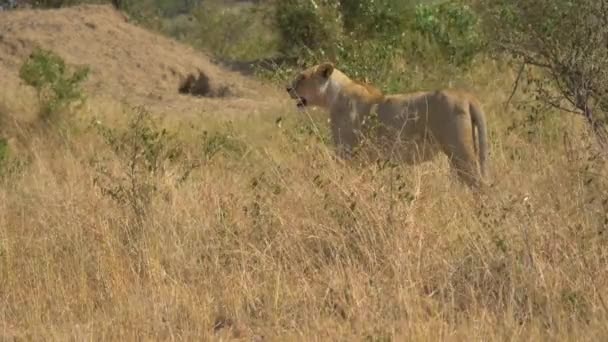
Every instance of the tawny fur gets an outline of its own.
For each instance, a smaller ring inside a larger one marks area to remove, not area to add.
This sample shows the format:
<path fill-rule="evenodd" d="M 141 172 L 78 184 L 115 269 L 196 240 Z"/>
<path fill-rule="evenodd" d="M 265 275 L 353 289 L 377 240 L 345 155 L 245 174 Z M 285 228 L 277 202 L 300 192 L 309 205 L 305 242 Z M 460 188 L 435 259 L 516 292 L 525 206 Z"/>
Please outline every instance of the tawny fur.
<path fill-rule="evenodd" d="M 322 63 L 302 71 L 287 89 L 291 97 L 298 101 L 298 107 L 313 106 L 327 109 L 330 114 L 332 136 L 340 157 L 348 157 L 361 140 L 364 124 L 371 119 L 370 113 L 377 115 L 374 139 L 379 147 L 376 151 L 393 159 L 412 164 L 431 160 L 437 156 L 440 151 L 448 156 L 452 168 L 465 183 L 471 186 L 479 186 L 486 177 L 486 162 L 488 150 L 485 115 L 478 100 L 470 93 L 458 90 L 423 91 L 406 94 L 397 94 L 385 95 L 373 86 L 354 81 L 337 69 L 330 63 Z"/>

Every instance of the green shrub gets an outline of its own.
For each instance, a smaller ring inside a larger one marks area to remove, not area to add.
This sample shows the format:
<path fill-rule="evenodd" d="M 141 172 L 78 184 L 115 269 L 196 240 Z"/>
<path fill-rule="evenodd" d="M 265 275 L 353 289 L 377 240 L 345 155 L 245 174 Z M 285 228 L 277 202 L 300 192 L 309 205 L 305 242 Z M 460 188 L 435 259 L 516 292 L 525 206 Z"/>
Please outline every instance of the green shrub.
<path fill-rule="evenodd" d="M 336 62 L 350 77 L 371 82 L 378 85 L 382 84 L 385 91 L 403 90 L 413 75 L 396 72 L 403 65 L 437 68 L 437 62 L 455 69 L 469 65 L 477 54 L 482 51 L 484 44 L 478 28 L 478 18 L 473 10 L 459 2 L 446 2 L 439 4 L 414 4 L 414 1 L 383 0 L 328 0 L 324 1 L 282 1 L 276 4 L 277 8 L 275 24 L 281 36 L 282 48 L 281 52 L 289 56 L 296 56 L 307 65 L 329 60 Z"/>
<path fill-rule="evenodd" d="M 247 145 L 237 137 L 231 123 L 227 123 L 224 129 L 212 132 L 204 131 L 202 137 L 202 157 L 205 161 L 209 161 L 218 154 L 222 154 L 237 159 L 243 157 L 247 151 Z"/>
<path fill-rule="evenodd" d="M 0 138 L 0 174 L 8 158 L 9 151 L 8 146 L 8 141 L 4 138 Z"/>
<path fill-rule="evenodd" d="M 338 8 L 337 2 L 330 0 L 312 1 L 290 0 L 280 0 L 276 2 L 274 21 L 280 37 L 280 42 L 279 51 L 285 55 L 302 57 L 313 53 L 320 53 L 323 55 L 332 55 L 334 52 L 334 47 L 341 37 L 342 33 L 341 17 Z"/>
<path fill-rule="evenodd" d="M 340 64 L 340 69 L 353 78 L 370 82 L 374 84 L 379 84 L 392 76 L 393 70 L 393 62 L 402 50 L 399 47 L 399 43 L 397 40 L 391 41 L 388 38 L 384 39 L 357 39 L 351 36 L 338 44 L 338 52 L 336 58 L 336 63 Z"/>
<path fill-rule="evenodd" d="M 469 6 L 455 2 L 446 2 L 436 5 L 418 4 L 415 9 L 415 20 L 413 26 L 414 30 L 421 33 L 436 43 L 448 61 L 458 66 L 469 64 L 475 56 L 482 48 L 484 44 L 479 31 L 479 22 L 478 18 L 474 12 Z"/>
<path fill-rule="evenodd" d="M 52 51 L 40 49 L 36 49 L 22 65 L 20 69 L 20 78 L 27 84 L 35 88 L 37 92 L 40 108 L 40 115 L 42 119 L 47 120 L 59 111 L 74 103 L 82 102 L 85 98 L 81 88 L 81 83 L 88 77 L 89 71 L 89 67 L 78 67 L 71 73 L 63 59 Z"/>
<path fill-rule="evenodd" d="M 266 6 L 252 7 L 226 6 L 222 1 L 214 0 L 207 0 L 193 12 L 193 29 L 183 34 L 184 39 L 203 49 L 213 53 L 216 57 L 232 60 L 249 60 L 263 57 L 271 50 L 275 49 L 275 36 L 270 28 L 264 25 L 267 10 Z"/>
<path fill-rule="evenodd" d="M 131 213 L 135 221 L 135 230 L 130 232 L 130 235 L 140 233 L 144 227 L 152 200 L 159 195 L 165 195 L 161 188 L 162 180 L 173 175 L 178 185 L 186 179 L 198 164 L 189 160 L 175 134 L 171 134 L 165 129 L 160 128 L 149 112 L 142 108 L 137 108 L 130 118 L 127 129 L 117 129 L 108 127 L 98 122 L 94 122 L 94 127 L 103 139 L 110 150 L 110 154 L 99 153 L 92 161 L 97 173 L 95 180 L 96 185 L 100 188 L 103 194 L 111 198 L 119 204 L 124 205 L 131 209 Z M 117 163 L 118 167 L 112 165 Z"/>
<path fill-rule="evenodd" d="M 396 37 L 403 33 L 407 19 L 406 6 L 409 2 L 402 0 L 340 0 L 339 5 L 340 11 L 342 15 L 344 31 L 355 34 L 358 38 L 370 38 L 382 36 Z"/>

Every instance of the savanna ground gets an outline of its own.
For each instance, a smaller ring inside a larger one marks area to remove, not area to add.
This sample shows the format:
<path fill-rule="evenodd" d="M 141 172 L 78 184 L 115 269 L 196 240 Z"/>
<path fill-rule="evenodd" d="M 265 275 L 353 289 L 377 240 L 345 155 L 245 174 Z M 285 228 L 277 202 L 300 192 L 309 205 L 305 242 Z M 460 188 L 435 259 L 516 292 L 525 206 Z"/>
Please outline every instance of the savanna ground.
<path fill-rule="evenodd" d="M 480 97 L 487 115 L 491 148 L 489 163 L 493 186 L 477 197 L 450 176 L 445 158 L 414 167 L 377 163 L 346 166 L 335 160 L 328 138 L 326 116 L 321 110 L 298 113 L 282 92 L 285 76 L 296 69 L 246 78 L 209 64 L 212 79 L 236 88 L 234 97 L 198 98 L 176 94 L 146 97 L 145 87 L 157 89 L 150 70 L 142 82 L 121 82 L 122 73 L 130 72 L 108 58 L 106 71 L 94 69 L 104 54 L 97 54 L 85 92 L 87 99 L 83 107 L 46 108 L 31 87 L 16 83 L 0 88 L 0 340 L 230 340 L 456 340 L 558 340 L 599 341 L 608 338 L 608 222 L 608 191 L 606 162 L 594 152 L 595 140 L 580 117 L 552 110 L 530 113 L 531 95 L 519 89 L 508 103 L 518 70 L 507 63 L 479 55 L 468 69 L 450 69 L 435 55 L 424 62 L 437 65 L 432 73 L 409 60 L 392 61 L 404 79 L 387 87 L 404 91 L 450 85 L 472 89 Z M 222 44 L 215 31 L 205 43 L 176 33 L 181 19 L 149 26 L 224 57 L 260 57 L 260 47 L 243 38 L 241 52 L 231 44 Z M 18 80 L 17 55 L 25 59 L 32 49 L 23 47 L 23 54 L 0 55 L 0 70 Z M 25 40 L 60 50 L 62 45 L 45 36 L 45 27 Z M 155 45 L 141 29 L 112 22 L 115 28 L 141 33 L 141 44 Z M 21 10 L 1 15 L 50 18 L 51 14 Z M 224 12 L 195 12 L 218 14 L 214 29 L 232 17 Z M 80 43 L 94 50 L 99 45 L 85 37 Z M 127 101 L 116 101 L 118 88 Z M 163 99 L 180 105 L 163 107 Z M 82 64 L 92 57 L 74 57 Z M 380 73 L 393 73 L 384 64 Z M 61 55 L 69 61 L 69 48 Z M 109 16 L 98 18 L 100 26 Z"/>

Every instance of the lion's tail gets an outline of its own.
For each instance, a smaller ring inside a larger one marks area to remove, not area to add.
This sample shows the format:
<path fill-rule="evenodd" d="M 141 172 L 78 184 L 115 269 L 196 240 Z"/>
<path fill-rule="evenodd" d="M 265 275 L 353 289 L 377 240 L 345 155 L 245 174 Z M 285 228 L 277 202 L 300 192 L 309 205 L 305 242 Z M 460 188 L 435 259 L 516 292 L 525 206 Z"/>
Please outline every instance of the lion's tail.
<path fill-rule="evenodd" d="M 478 135 L 478 150 L 480 169 L 481 174 L 482 178 L 486 179 L 487 175 L 486 166 L 486 161 L 488 153 L 488 147 L 485 114 L 479 104 L 474 102 L 470 102 L 469 108 L 473 125 L 474 126 L 472 131 L 473 137 L 473 144 L 475 145 L 476 140 L 475 135 L 475 126 L 477 127 Z"/>

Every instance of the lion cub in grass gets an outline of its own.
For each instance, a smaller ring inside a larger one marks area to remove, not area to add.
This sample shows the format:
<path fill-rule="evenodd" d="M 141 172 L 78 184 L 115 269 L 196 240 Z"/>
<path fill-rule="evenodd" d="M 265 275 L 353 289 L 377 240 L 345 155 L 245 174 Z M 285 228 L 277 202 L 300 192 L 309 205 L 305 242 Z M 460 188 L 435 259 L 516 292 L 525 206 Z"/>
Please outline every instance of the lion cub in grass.
<path fill-rule="evenodd" d="M 410 164 L 432 160 L 441 151 L 448 156 L 451 167 L 466 184 L 472 187 L 480 186 L 486 176 L 486 161 L 488 150 L 485 116 L 477 99 L 471 94 L 462 91 L 452 90 L 423 91 L 405 94 L 384 94 L 373 86 L 352 80 L 330 63 L 322 63 L 301 71 L 286 89 L 290 96 L 295 100 L 298 108 L 303 109 L 309 105 L 327 109 L 330 113 L 331 131 L 338 155 L 343 158 L 350 158 L 354 149 L 360 142 L 368 122 L 376 120 L 373 138 L 378 147 L 377 151 L 393 159 Z"/>

